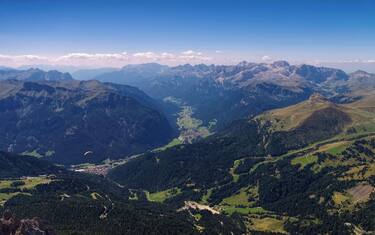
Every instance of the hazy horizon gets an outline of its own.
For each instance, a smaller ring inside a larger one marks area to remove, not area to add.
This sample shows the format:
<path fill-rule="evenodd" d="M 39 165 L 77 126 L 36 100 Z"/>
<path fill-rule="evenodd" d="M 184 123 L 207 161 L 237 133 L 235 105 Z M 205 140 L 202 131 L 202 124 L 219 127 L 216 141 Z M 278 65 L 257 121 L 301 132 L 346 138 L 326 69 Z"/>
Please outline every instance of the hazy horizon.
<path fill-rule="evenodd" d="M 189 63 L 171 64 L 161 63 L 157 61 L 144 62 L 136 63 L 129 63 L 117 66 L 107 66 L 73 65 L 45 64 L 25 64 L 17 66 L 5 66 L 2 64 L 0 64 L 0 70 L 1 67 L 21 70 L 32 69 L 40 69 L 46 71 L 53 70 L 57 70 L 61 72 L 67 72 L 72 73 L 81 70 L 111 69 L 120 69 L 126 66 L 130 65 L 155 64 L 172 67 L 186 65 L 193 65 L 204 64 L 208 66 L 212 65 L 217 66 L 225 65 L 228 66 L 233 66 L 238 64 L 242 62 L 253 63 L 258 63 L 271 64 L 276 61 L 285 61 L 291 64 L 296 66 L 305 64 L 312 65 L 318 67 L 324 67 L 331 68 L 340 69 L 348 73 L 351 73 L 360 70 L 370 73 L 375 73 L 375 66 L 371 63 L 363 63 L 359 62 L 347 63 L 296 63 L 284 60 L 260 61 L 257 62 L 253 61 L 249 61 L 243 60 L 238 62 L 228 63 L 203 63 L 205 62 L 197 63 Z"/>

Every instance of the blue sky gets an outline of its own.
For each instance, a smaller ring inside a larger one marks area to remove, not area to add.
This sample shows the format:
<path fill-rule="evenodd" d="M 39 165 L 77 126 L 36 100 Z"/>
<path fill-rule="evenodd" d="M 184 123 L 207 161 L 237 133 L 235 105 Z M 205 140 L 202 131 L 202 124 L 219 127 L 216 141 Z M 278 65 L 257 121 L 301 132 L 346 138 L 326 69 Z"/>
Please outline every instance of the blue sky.
<path fill-rule="evenodd" d="M 38 58 L 41 62 L 53 59 L 55 63 L 66 63 L 58 58 L 74 53 L 77 64 L 82 58 L 97 55 L 93 58 L 119 58 L 129 62 L 142 62 L 150 59 L 168 63 L 167 58 L 173 63 L 188 62 L 191 56 L 193 62 L 220 63 L 232 63 L 242 60 L 250 60 L 255 61 L 281 59 L 298 62 L 323 62 L 335 63 L 342 62 L 369 63 L 375 59 L 375 1 L 367 0 L 213 0 L 166 1 L 158 0 L 122 0 L 86 0 L 0 0 L 0 56 L 17 57 L 20 62 L 25 63 Z M 33 55 L 24 61 L 26 55 Z M 162 57 L 162 52 L 170 55 Z M 140 56 L 133 59 L 135 53 Z"/>

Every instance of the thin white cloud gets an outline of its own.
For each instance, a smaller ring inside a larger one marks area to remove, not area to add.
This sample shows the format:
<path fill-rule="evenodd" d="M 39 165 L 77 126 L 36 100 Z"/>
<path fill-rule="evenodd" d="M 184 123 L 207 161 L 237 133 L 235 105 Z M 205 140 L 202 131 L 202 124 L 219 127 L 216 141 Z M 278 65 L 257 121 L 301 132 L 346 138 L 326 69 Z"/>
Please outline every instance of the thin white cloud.
<path fill-rule="evenodd" d="M 365 60 L 361 59 L 351 59 L 349 60 L 316 60 L 312 63 L 318 64 L 327 63 L 339 63 L 344 64 L 361 63 L 365 64 L 368 63 L 375 63 L 375 59 L 369 59 Z"/>
<path fill-rule="evenodd" d="M 94 67 L 101 66 L 108 66 L 121 67 L 128 64 L 155 62 L 174 65 L 178 64 L 189 63 L 195 64 L 198 63 L 203 63 L 214 59 L 213 58 L 201 52 L 192 50 L 187 50 L 179 53 L 164 52 L 158 53 L 150 51 L 142 52 L 135 52 L 130 54 L 126 52 L 118 53 L 87 53 L 79 52 L 64 54 L 66 55 L 54 56 L 24 55 L 4 55 L 0 54 L 0 65 L 17 67 L 23 65 L 37 65 L 41 64 L 50 65 L 62 65 L 85 66 L 90 66 Z"/>
<path fill-rule="evenodd" d="M 96 66 L 113 66 L 117 67 L 121 66 L 128 61 L 130 57 L 126 51 L 121 53 L 71 53 L 54 58 L 50 58 L 51 64 L 64 65 L 89 66 L 95 67 Z"/>
<path fill-rule="evenodd" d="M 150 52 L 142 52 L 134 53 L 133 56 L 137 58 L 151 59 L 154 60 L 158 59 L 159 56 L 156 53 L 152 52 L 148 51 Z"/>
<path fill-rule="evenodd" d="M 198 52 L 191 50 L 186 50 L 188 51 L 184 51 L 179 54 L 164 52 L 160 54 L 152 52 L 141 52 L 135 53 L 134 52 L 133 57 L 140 59 L 149 60 L 167 63 L 170 62 L 190 63 L 199 62 L 203 62 L 209 60 L 213 59 L 212 58 L 207 56 L 204 56 L 202 52 Z"/>
<path fill-rule="evenodd" d="M 352 72 L 358 70 L 363 70 L 368 72 L 375 73 L 375 59 L 348 59 L 344 60 L 316 60 L 312 62 L 309 62 L 317 66 L 329 67 L 341 69 L 347 72 Z"/>
<path fill-rule="evenodd" d="M 48 58 L 40 56 L 34 55 L 6 55 L 0 54 L 0 59 L 5 60 L 43 60 Z"/>
<path fill-rule="evenodd" d="M 11 66 L 18 66 L 28 64 L 37 64 L 44 63 L 48 62 L 48 58 L 46 57 L 35 55 L 8 55 L 0 54 L 0 65 Z"/>
<path fill-rule="evenodd" d="M 13 55 L 3 54 L 0 53 L 0 66 L 18 67 L 24 65 L 49 65 L 56 66 L 60 65 L 69 66 L 98 67 L 121 67 L 127 64 L 149 63 L 154 62 L 163 64 L 174 65 L 189 63 L 192 64 L 204 63 L 233 64 L 237 63 L 241 60 L 248 60 L 250 59 L 245 57 L 241 58 L 231 56 L 218 50 L 214 51 L 210 54 L 206 54 L 202 52 L 191 49 L 179 52 L 160 52 L 144 51 L 128 53 L 127 52 L 111 53 L 89 53 L 77 52 L 54 56 L 49 56 L 30 54 Z M 325 66 L 341 68 L 360 69 L 372 71 L 375 71 L 375 59 L 371 58 L 367 59 L 327 60 L 304 61 L 304 63 L 314 64 L 320 66 Z M 268 55 L 258 57 L 254 57 L 249 61 L 264 62 L 268 63 L 271 62 L 275 59 Z M 291 63 L 300 63 L 295 61 Z"/>
<path fill-rule="evenodd" d="M 187 62 L 190 61 L 201 61 L 203 62 L 208 61 L 214 59 L 211 57 L 203 55 L 203 53 L 202 52 L 198 52 L 193 50 L 189 50 L 182 52 L 180 56 L 179 54 L 179 59 L 180 59 Z"/>
<path fill-rule="evenodd" d="M 196 56 L 200 56 L 204 53 L 200 52 L 197 52 L 192 50 L 188 50 L 183 52 L 180 54 L 190 56 L 195 55 Z"/>
<path fill-rule="evenodd" d="M 160 57 L 160 58 L 164 59 L 168 59 L 175 60 L 176 58 L 176 57 L 173 53 L 163 52 Z"/>
<path fill-rule="evenodd" d="M 83 53 L 72 53 L 58 57 L 56 60 L 57 61 L 61 61 L 75 59 L 81 59 L 100 60 L 106 60 L 110 59 L 121 60 L 125 60 L 129 59 L 129 57 L 127 53 L 125 52 L 121 53 L 104 53 L 106 54 L 98 53 L 93 54 Z"/>
<path fill-rule="evenodd" d="M 261 59 L 262 61 L 266 61 L 267 62 L 272 61 L 272 58 L 270 56 L 266 55 L 264 55 Z"/>

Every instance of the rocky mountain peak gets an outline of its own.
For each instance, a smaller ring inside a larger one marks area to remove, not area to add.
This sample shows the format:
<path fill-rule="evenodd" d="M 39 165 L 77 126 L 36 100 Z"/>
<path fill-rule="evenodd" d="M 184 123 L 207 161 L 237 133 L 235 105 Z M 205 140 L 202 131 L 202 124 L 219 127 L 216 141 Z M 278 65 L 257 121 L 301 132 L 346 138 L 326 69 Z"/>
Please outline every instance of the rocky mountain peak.
<path fill-rule="evenodd" d="M 319 93 L 313 93 L 309 98 L 310 103 L 311 102 L 320 103 L 330 102 L 329 101 L 326 97 L 323 96 Z"/>
<path fill-rule="evenodd" d="M 67 81 L 73 80 L 72 76 L 68 73 L 63 73 L 55 70 L 51 70 L 47 72 L 39 69 L 37 68 L 31 68 L 27 70 L 1 70 L 0 73 L 0 80 L 14 79 L 18 80 L 29 81 Z"/>
<path fill-rule="evenodd" d="M 286 61 L 279 60 L 281 61 L 276 61 L 272 63 L 272 66 L 275 67 L 288 67 L 291 65 Z"/>
<path fill-rule="evenodd" d="M 358 70 L 350 74 L 351 77 L 357 78 L 364 77 L 368 78 L 371 77 L 375 77 L 374 74 L 372 74 L 362 70 Z"/>
<path fill-rule="evenodd" d="M 242 61 L 236 65 L 239 67 L 247 67 L 249 64 L 250 63 L 246 61 Z"/>

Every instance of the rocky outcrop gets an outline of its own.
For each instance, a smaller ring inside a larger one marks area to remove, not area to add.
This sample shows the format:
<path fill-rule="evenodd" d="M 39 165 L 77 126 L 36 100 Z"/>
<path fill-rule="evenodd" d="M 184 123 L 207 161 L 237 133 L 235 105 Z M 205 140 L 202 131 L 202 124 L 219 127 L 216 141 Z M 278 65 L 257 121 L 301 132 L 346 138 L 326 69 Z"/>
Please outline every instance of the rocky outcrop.
<path fill-rule="evenodd" d="M 2 218 L 0 220 L 0 235 L 55 235 L 55 233 L 46 223 L 41 221 L 42 220 L 38 218 L 28 219 L 22 219 L 20 220 L 16 218 L 14 214 L 13 214 L 8 210 L 6 210 L 3 214 Z"/>

